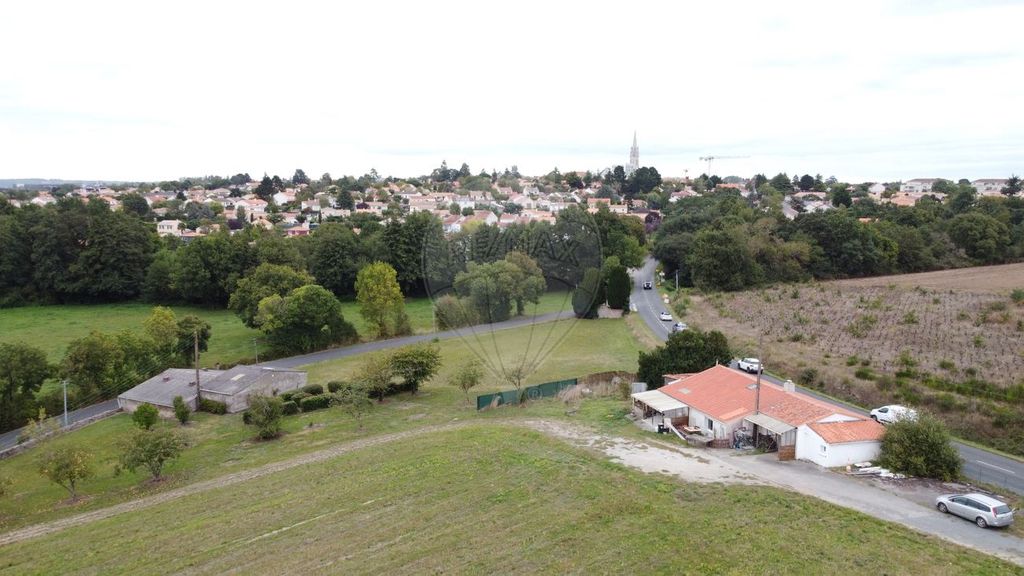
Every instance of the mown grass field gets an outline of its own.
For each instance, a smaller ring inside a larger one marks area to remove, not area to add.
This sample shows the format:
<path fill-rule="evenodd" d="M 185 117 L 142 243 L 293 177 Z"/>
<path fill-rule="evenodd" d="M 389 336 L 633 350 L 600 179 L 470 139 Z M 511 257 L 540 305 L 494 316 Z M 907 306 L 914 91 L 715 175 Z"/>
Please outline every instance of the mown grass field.
<path fill-rule="evenodd" d="M 438 342 L 443 360 L 442 371 L 415 396 L 401 395 L 374 406 L 360 431 L 352 420 L 337 408 L 286 417 L 284 421 L 285 434 L 280 440 L 268 443 L 252 442 L 253 430 L 243 425 L 239 415 L 217 416 L 197 414 L 197 420 L 185 429 L 193 446 L 168 467 L 169 480 L 156 485 L 142 485 L 143 475 L 133 474 L 114 475 L 118 452 L 115 442 L 133 429 L 128 415 L 118 415 L 46 442 L 53 447 L 78 446 L 92 452 L 96 475 L 81 486 L 88 498 L 70 507 L 61 504 L 68 494 L 36 473 L 34 458 L 39 448 L 0 462 L 0 474 L 14 480 L 11 493 L 0 500 L 0 531 L 106 506 L 130 499 L 298 455 L 338 443 L 369 436 L 468 418 L 495 418 L 510 414 L 505 410 L 478 413 L 466 403 L 462 392 L 446 384 L 449 376 L 470 355 L 465 342 L 456 338 Z M 551 330 L 565 334 L 537 370 L 526 379 L 529 384 L 611 370 L 635 371 L 638 350 L 628 327 L 619 320 L 567 321 L 495 332 L 494 344 L 503 351 L 523 346 L 534 330 Z M 309 365 L 309 383 L 323 383 L 348 376 L 366 357 Z M 517 415 L 563 414 L 559 403 L 539 403 L 513 412 Z M 490 374 L 480 386 L 472 390 L 473 395 L 509 388 Z M 591 414 L 595 422 L 607 422 L 606 408 L 596 408 Z"/>
<path fill-rule="evenodd" d="M 652 475 L 644 475 L 535 432 L 494 424 L 483 424 L 452 431 L 435 432 L 179 499 L 4 547 L 0 574 L 53 573 L 158 574 L 182 573 L 338 573 L 342 574 L 421 573 L 507 574 L 624 573 L 706 574 L 725 573 L 819 574 L 826 573 L 985 574 L 1012 573 L 1014 568 L 991 557 L 935 541 L 894 525 L 880 523 L 862 514 L 773 488 L 687 484 Z"/>
<path fill-rule="evenodd" d="M 44 350 L 52 362 L 59 362 L 70 342 L 94 330 L 115 333 L 126 329 L 140 331 L 153 306 L 145 303 L 134 302 L 114 304 L 44 306 L 0 309 L 0 342 L 25 342 Z M 263 355 L 266 351 L 259 331 L 246 327 L 231 310 L 178 306 L 171 306 L 178 318 L 191 314 L 199 316 L 211 324 L 211 338 L 208 351 L 201 356 L 201 365 L 209 367 L 253 362 L 258 345 Z M 434 331 L 433 308 L 430 298 L 409 298 L 405 306 L 415 333 L 426 333 Z M 571 309 L 571 301 L 564 293 L 548 293 L 543 296 L 538 304 L 528 306 L 527 314 L 532 315 Z M 343 301 L 342 305 L 344 317 L 353 324 L 363 339 L 372 339 L 374 335 L 365 322 L 355 301 Z"/>

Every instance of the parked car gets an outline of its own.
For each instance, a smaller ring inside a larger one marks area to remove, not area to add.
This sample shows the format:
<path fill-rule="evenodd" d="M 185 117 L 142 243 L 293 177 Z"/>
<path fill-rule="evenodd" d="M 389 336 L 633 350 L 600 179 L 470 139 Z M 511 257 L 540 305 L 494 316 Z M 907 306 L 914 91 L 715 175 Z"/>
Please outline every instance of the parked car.
<path fill-rule="evenodd" d="M 643 283 L 643 289 L 645 290 L 649 290 L 653 289 L 653 285 L 651 281 L 647 281 Z"/>
<path fill-rule="evenodd" d="M 1015 510 L 1011 509 L 1006 503 L 992 497 L 976 493 L 968 494 L 953 494 L 943 495 L 936 498 L 936 506 L 939 511 L 945 513 L 951 513 L 972 521 L 982 528 L 993 526 L 1003 527 L 1012 524 Z"/>
<path fill-rule="evenodd" d="M 672 332 L 681 332 L 687 329 L 688 327 L 686 323 L 682 322 L 676 322 L 672 327 Z"/>
<path fill-rule="evenodd" d="M 761 369 L 761 364 L 759 359 L 755 358 L 743 358 L 738 361 L 737 365 L 739 369 L 751 374 L 756 373 Z"/>
<path fill-rule="evenodd" d="M 870 417 L 880 423 L 889 424 L 904 419 L 917 420 L 917 412 L 910 408 L 900 405 L 887 405 L 871 410 Z"/>
<path fill-rule="evenodd" d="M 663 321 L 672 321 L 673 319 L 672 315 L 666 311 L 663 311 L 659 316 L 660 320 Z"/>

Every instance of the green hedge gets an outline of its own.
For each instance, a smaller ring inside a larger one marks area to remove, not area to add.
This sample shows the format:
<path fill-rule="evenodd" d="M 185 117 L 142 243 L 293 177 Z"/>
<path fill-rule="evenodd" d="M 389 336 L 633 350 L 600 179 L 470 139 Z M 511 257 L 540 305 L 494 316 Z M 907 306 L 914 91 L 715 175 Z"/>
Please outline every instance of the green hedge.
<path fill-rule="evenodd" d="M 250 425 L 251 423 L 251 413 L 248 409 L 242 412 L 242 420 L 244 425 Z"/>
<path fill-rule="evenodd" d="M 337 392 L 347 385 L 347 383 L 342 381 L 330 381 L 327 386 L 329 392 L 333 394 Z"/>
<path fill-rule="evenodd" d="M 291 393 L 290 397 L 285 401 L 289 400 L 294 402 L 297 404 L 301 405 L 301 401 L 306 398 L 310 397 L 311 395 L 305 392 L 300 391 L 296 391 Z"/>
<path fill-rule="evenodd" d="M 295 391 L 289 391 L 283 393 L 279 395 L 283 402 L 287 402 L 293 400 L 293 395 L 297 392 Z"/>
<path fill-rule="evenodd" d="M 227 407 L 225 403 L 204 398 L 201 398 L 199 404 L 199 410 L 213 414 L 222 415 L 227 413 Z"/>
<path fill-rule="evenodd" d="M 301 408 L 302 412 L 308 412 L 329 407 L 330 400 L 330 396 L 320 394 L 322 395 L 316 395 L 303 398 L 299 404 Z"/>
<path fill-rule="evenodd" d="M 284 416 L 285 415 L 293 415 L 299 413 L 299 406 L 293 401 L 289 400 L 284 402 L 282 406 Z"/>
<path fill-rule="evenodd" d="M 318 384 L 311 384 L 304 386 L 301 390 L 306 393 L 312 396 L 323 394 L 324 390 L 323 386 Z"/>

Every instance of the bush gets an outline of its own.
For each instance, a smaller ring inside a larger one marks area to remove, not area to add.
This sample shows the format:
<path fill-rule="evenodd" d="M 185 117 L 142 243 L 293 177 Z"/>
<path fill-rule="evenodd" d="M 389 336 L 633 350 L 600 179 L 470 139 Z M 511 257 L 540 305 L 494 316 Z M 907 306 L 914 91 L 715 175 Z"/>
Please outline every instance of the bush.
<path fill-rule="evenodd" d="M 181 425 L 187 424 L 191 417 L 191 411 L 181 396 L 175 396 L 173 400 L 173 405 L 175 416 Z"/>
<path fill-rule="evenodd" d="M 299 404 L 302 412 L 309 412 L 326 408 L 330 405 L 330 396 L 321 394 L 322 395 L 315 395 L 303 398 Z"/>
<path fill-rule="evenodd" d="M 1014 289 L 1011 293 L 1010 297 L 1014 303 L 1019 305 L 1024 304 L 1024 289 Z"/>
<path fill-rule="evenodd" d="M 871 380 L 875 379 L 875 375 L 871 369 L 867 367 L 859 367 L 855 372 L 855 377 L 859 379 L 866 380 Z"/>
<path fill-rule="evenodd" d="M 252 415 L 251 413 L 248 409 L 242 412 L 242 421 L 244 425 L 251 425 L 252 423 L 251 418 L 252 420 Z"/>
<path fill-rule="evenodd" d="M 959 477 L 962 463 L 959 455 L 951 443 L 949 432 L 939 420 L 927 414 L 921 414 L 916 421 L 906 419 L 898 421 L 888 426 L 882 441 L 880 460 L 880 464 L 894 471 L 911 476 L 933 478 L 949 482 Z"/>
<path fill-rule="evenodd" d="M 293 415 L 299 413 L 299 406 L 293 401 L 285 401 L 282 405 L 282 411 L 284 415 Z"/>
<path fill-rule="evenodd" d="M 255 394 L 249 396 L 250 425 L 257 427 L 259 438 L 264 440 L 275 438 L 280 435 L 280 422 L 283 411 L 283 403 L 280 398 Z"/>
<path fill-rule="evenodd" d="M 138 427 L 149 431 L 157 422 L 159 418 L 159 412 L 157 408 L 151 404 L 144 403 L 136 409 L 132 415 L 132 420 Z"/>
<path fill-rule="evenodd" d="M 227 407 L 225 403 L 205 398 L 201 398 L 199 404 L 199 410 L 216 415 L 222 415 L 227 413 Z"/>
<path fill-rule="evenodd" d="M 289 391 L 281 394 L 279 396 L 282 400 L 284 402 L 292 401 L 294 394 L 298 391 Z"/>
<path fill-rule="evenodd" d="M 137 467 L 145 467 L 155 480 L 161 477 L 163 467 L 167 461 L 177 458 L 187 445 L 186 440 L 175 431 L 164 429 L 145 432 L 139 431 L 121 443 L 122 453 L 115 474 L 119 473 L 123 468 L 133 473 Z"/>
<path fill-rule="evenodd" d="M 801 385 L 807 387 L 814 387 L 818 379 L 818 373 L 816 369 L 812 368 L 807 368 L 800 373 L 797 378 L 797 382 Z"/>
<path fill-rule="evenodd" d="M 305 392 L 299 391 L 298 392 L 294 392 L 290 395 L 289 400 L 296 403 L 298 405 L 300 405 L 302 400 L 312 395 Z"/>
<path fill-rule="evenodd" d="M 451 329 L 478 324 L 480 323 L 479 316 L 474 308 L 467 298 L 461 299 L 451 295 L 445 295 L 437 299 L 434 306 L 434 312 L 438 327 L 441 330 Z"/>
<path fill-rule="evenodd" d="M 318 384 L 311 384 L 304 386 L 301 390 L 307 394 L 313 396 L 323 394 L 324 390 L 323 386 Z"/>
<path fill-rule="evenodd" d="M 330 381 L 327 386 L 328 391 L 333 394 L 337 392 L 344 387 L 348 385 L 346 382 L 340 381 Z"/>

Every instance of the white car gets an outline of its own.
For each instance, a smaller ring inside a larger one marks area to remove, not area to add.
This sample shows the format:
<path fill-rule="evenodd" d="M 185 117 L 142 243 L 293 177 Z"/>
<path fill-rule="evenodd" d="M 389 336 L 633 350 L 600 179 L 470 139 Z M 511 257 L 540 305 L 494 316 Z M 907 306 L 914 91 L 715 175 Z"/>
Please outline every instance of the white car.
<path fill-rule="evenodd" d="M 685 331 L 688 327 L 686 323 L 682 322 L 677 322 L 673 324 L 672 328 L 672 332 L 680 332 Z"/>
<path fill-rule="evenodd" d="M 904 419 L 913 420 L 917 420 L 917 412 L 910 408 L 900 405 L 887 405 L 871 410 L 870 417 L 880 423 L 889 424 Z"/>
<path fill-rule="evenodd" d="M 761 364 L 759 358 L 742 358 L 737 363 L 738 368 L 748 373 L 757 373 L 761 368 Z"/>
<path fill-rule="evenodd" d="M 667 312 L 668 311 L 663 311 L 659 316 L 660 320 L 663 321 L 672 321 L 673 319 L 672 315 Z"/>

